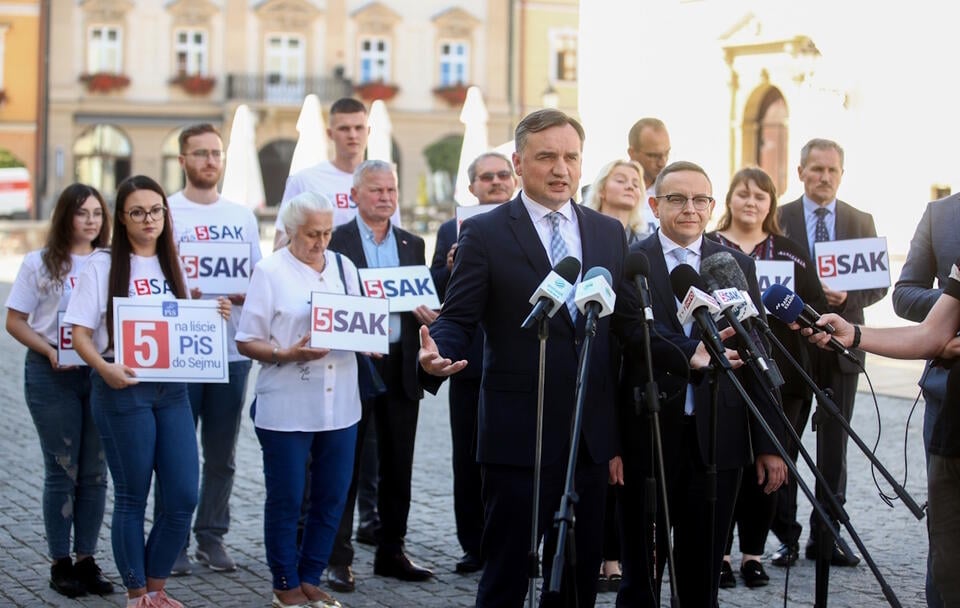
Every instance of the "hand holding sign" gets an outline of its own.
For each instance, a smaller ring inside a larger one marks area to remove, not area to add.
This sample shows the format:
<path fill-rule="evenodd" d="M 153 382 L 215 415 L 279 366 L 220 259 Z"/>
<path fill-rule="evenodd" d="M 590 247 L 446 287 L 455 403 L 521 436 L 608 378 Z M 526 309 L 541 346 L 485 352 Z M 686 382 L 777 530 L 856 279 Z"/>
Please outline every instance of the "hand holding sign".
<path fill-rule="evenodd" d="M 839 308 L 846 302 L 848 293 L 845 291 L 840 291 L 832 289 L 824 282 L 821 283 L 828 305 L 834 308 Z"/>
<path fill-rule="evenodd" d="M 295 344 L 287 348 L 278 350 L 276 357 L 279 362 L 307 362 L 320 359 L 328 355 L 331 349 L 323 348 L 317 348 L 308 346 L 312 336 L 306 335 Z"/>

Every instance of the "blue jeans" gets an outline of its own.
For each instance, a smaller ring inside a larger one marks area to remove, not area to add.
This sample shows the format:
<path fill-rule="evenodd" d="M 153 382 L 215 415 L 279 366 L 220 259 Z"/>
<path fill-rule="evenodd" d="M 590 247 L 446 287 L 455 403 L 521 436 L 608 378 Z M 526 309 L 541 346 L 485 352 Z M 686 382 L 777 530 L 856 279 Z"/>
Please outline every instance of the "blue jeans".
<path fill-rule="evenodd" d="M 257 428 L 256 432 L 262 448 L 266 491 L 264 515 L 264 534 L 267 559 L 273 578 L 273 588 L 279 590 L 295 589 L 302 582 L 318 586 L 329 557 L 344 507 L 352 474 L 357 428 L 356 423 L 347 428 L 320 432 L 283 432 Z M 313 457 L 310 472 L 310 505 L 298 556 L 297 539 L 297 526 L 304 489 L 308 453 Z"/>
<path fill-rule="evenodd" d="M 199 545 L 204 546 L 221 543 L 228 530 L 230 521 L 229 502 L 233 487 L 235 468 L 235 452 L 251 361 L 229 362 L 229 383 L 188 383 L 188 392 L 195 427 L 200 422 L 200 440 L 203 456 L 198 506 L 193 530 Z M 184 540 L 184 547 L 189 546 L 189 530 Z M 155 506 L 155 519 L 159 512 L 159 500 Z M 157 486 L 155 490 L 158 496 L 162 489 Z"/>
<path fill-rule="evenodd" d="M 24 366 L 25 398 L 40 440 L 45 470 L 42 508 L 49 555 L 55 560 L 70 556 L 70 534 L 74 532 L 73 550 L 79 555 L 95 554 L 100 528 L 103 520 L 106 494 L 106 464 L 100 439 L 90 408 L 90 369 L 86 367 L 62 371 L 53 370 L 47 358 L 28 348 Z"/>
<path fill-rule="evenodd" d="M 94 371 L 91 375 L 93 414 L 99 428 L 114 485 L 115 497 L 111 533 L 114 557 L 125 586 L 129 589 L 145 587 L 147 578 L 166 579 L 189 531 L 190 519 L 196 505 L 199 479 L 197 446 L 186 384 L 145 382 L 119 390 L 111 389 Z M 144 540 L 144 514 L 154 472 L 163 490 L 159 512 L 145 545 Z"/>

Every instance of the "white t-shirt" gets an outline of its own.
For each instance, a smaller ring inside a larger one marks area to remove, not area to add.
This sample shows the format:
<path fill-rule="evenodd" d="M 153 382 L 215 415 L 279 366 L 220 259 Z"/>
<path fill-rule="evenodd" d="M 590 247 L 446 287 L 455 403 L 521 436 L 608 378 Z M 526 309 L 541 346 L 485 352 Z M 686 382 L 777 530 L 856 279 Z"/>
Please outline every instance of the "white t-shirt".
<path fill-rule="evenodd" d="M 350 196 L 350 192 L 353 185 L 353 174 L 341 171 L 329 161 L 325 161 L 296 173 L 287 178 L 285 189 L 275 225 L 277 232 L 286 234 L 286 230 L 280 219 L 280 213 L 285 207 L 288 200 L 303 192 L 314 192 L 326 196 L 334 206 L 334 228 L 351 221 L 356 215 L 356 204 Z M 401 227 L 399 205 L 391 218 L 391 223 L 396 226 Z"/>
<path fill-rule="evenodd" d="M 82 326 L 93 330 L 93 340 L 97 350 L 105 356 L 112 356 L 112 349 L 107 352 L 108 334 L 105 319 L 109 299 L 108 295 L 111 260 L 109 253 L 105 251 L 93 254 L 81 272 L 66 310 L 64 320 L 65 324 Z M 165 279 L 157 256 L 143 257 L 131 254 L 130 259 L 130 277 L 128 297 L 149 298 L 160 300 L 177 299 L 171 286 Z"/>
<path fill-rule="evenodd" d="M 29 252 L 24 258 L 6 302 L 6 307 L 29 315 L 28 323 L 31 328 L 46 339 L 48 343 L 55 345 L 59 344 L 58 325 L 58 313 L 66 310 L 69 301 L 83 267 L 93 254 L 81 256 L 71 254 L 71 267 L 61 283 L 52 279 L 43 264 L 41 256 L 42 250 Z"/>
<path fill-rule="evenodd" d="M 255 426 L 266 430 L 311 432 L 333 430 L 349 427 L 360 419 L 361 410 L 355 352 L 332 350 L 323 358 L 311 362 L 281 364 L 262 363 L 257 377 Z M 314 291 L 360 295 L 360 288 L 356 268 L 346 256 L 340 256 L 347 285 L 341 283 L 335 254 L 330 251 L 325 252 L 326 266 L 322 273 L 299 261 L 284 247 L 261 261 L 255 268 L 236 338 L 238 342 L 264 340 L 282 348 L 289 347 L 309 333 L 311 311 L 310 294 Z"/>
<path fill-rule="evenodd" d="M 256 218 L 251 210 L 221 198 L 210 204 L 201 204 L 191 201 L 180 191 L 168 197 L 168 202 L 173 220 L 173 228 L 176 241 L 245 242 L 250 243 L 251 249 L 250 267 L 253 268 L 262 257 L 259 241 L 259 226 Z M 236 349 L 235 336 L 242 310 L 241 306 L 234 305 L 231 312 L 231 317 L 227 325 L 228 337 L 228 361 L 233 362 L 246 360 Z M 217 296 L 204 294 L 203 299 L 212 299 Z"/>

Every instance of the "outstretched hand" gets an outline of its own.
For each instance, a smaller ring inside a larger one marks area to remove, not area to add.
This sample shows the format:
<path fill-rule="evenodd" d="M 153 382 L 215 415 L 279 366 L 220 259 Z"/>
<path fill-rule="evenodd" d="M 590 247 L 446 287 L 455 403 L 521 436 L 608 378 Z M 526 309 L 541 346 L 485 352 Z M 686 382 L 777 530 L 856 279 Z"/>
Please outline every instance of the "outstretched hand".
<path fill-rule="evenodd" d="M 446 377 L 457 373 L 466 367 L 468 362 L 465 360 L 454 362 L 441 356 L 439 352 L 436 344 L 430 335 L 429 328 L 424 324 L 420 329 L 420 339 L 421 347 L 418 354 L 418 359 L 421 366 L 426 372 L 433 376 Z"/>

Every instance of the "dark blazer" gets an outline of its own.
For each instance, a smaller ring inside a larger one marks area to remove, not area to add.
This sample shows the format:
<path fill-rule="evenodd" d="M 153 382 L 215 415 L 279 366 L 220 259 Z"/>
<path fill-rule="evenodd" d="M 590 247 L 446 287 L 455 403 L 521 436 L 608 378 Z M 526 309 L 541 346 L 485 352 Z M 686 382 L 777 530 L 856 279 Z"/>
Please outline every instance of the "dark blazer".
<path fill-rule="evenodd" d="M 417 377 L 419 342 L 419 323 L 411 312 L 403 312 L 401 316 L 401 340 L 403 391 L 410 400 L 418 400 L 422 398 L 422 392 Z M 364 252 L 356 217 L 355 219 L 338 227 L 333 233 L 328 248 L 349 257 L 358 269 L 368 267 Z M 421 238 L 396 226 L 392 226 L 397 245 L 400 266 L 425 265 L 425 243 Z"/>
<path fill-rule="evenodd" d="M 837 200 L 836 210 L 835 236 L 836 240 L 876 237 L 877 235 L 873 218 L 871 214 L 861 211 L 843 201 Z M 779 208 L 779 221 L 786 235 L 801 246 L 816 266 L 816 259 L 810 249 L 803 209 L 802 197 Z M 851 323 L 860 325 L 864 323 L 864 308 L 882 299 L 887 294 L 887 288 L 850 291 L 843 306 L 839 308 L 829 307 L 819 312 L 835 312 Z M 844 358 L 828 353 L 837 359 L 840 371 L 844 373 L 859 373 L 860 369 Z M 859 348 L 852 351 L 863 361 L 865 356 Z"/>
<path fill-rule="evenodd" d="M 649 282 L 654 316 L 657 323 L 657 333 L 651 337 L 655 377 L 661 392 L 668 396 L 661 403 L 661 423 L 666 463 L 677 462 L 682 457 L 676 450 L 680 443 L 688 374 L 688 363 L 701 339 L 699 327 L 695 323 L 690 336 L 686 336 L 677 316 L 677 303 L 670 284 L 667 266 L 657 232 L 629 249 L 643 252 L 649 260 L 650 270 Z M 717 451 L 717 466 L 719 470 L 739 468 L 753 461 L 755 454 L 777 454 L 773 444 L 756 421 L 749 415 L 741 397 L 729 380 L 721 377 L 719 385 Z M 647 416 L 633 414 L 629 396 L 637 386 L 644 387 L 646 379 L 635 347 L 625 348 L 623 384 L 626 411 L 622 414 L 624 457 L 648 464 L 650 448 L 647 444 Z M 709 453 L 711 386 L 706 374 L 689 371 L 690 382 L 694 384 L 695 416 L 700 453 L 705 457 Z M 736 372 L 764 417 L 782 441 L 784 437 L 782 423 L 773 408 L 779 406 L 764 390 L 755 376 L 744 369 Z M 701 252 L 701 259 L 723 250 L 732 254 L 746 276 L 752 298 L 759 311 L 763 310 L 757 281 L 754 261 L 747 255 L 704 237 Z"/>
<path fill-rule="evenodd" d="M 931 202 L 927 206 L 913 236 L 907 258 L 895 286 L 892 297 L 894 309 L 898 316 L 916 322 L 922 321 L 942 293 L 952 266 L 960 256 L 960 194 L 954 194 L 948 197 Z M 924 374 L 923 389 L 939 401 L 946 396 L 947 370 L 941 367 L 930 367 Z"/>
<path fill-rule="evenodd" d="M 451 272 L 447 267 L 446 260 L 448 251 L 457 240 L 456 216 L 442 224 L 438 230 L 434 255 L 430 268 L 431 274 L 441 302 L 445 300 L 447 287 Z M 483 342 L 482 332 L 477 332 L 465 358 L 474 363 L 455 375 L 452 379 L 463 380 L 475 380 L 480 379 L 482 372 Z"/>
<path fill-rule="evenodd" d="M 442 356 L 456 360 L 464 358 L 479 326 L 486 336 L 478 426 L 478 459 L 480 463 L 531 467 L 534 461 L 539 343 L 536 331 L 519 327 L 531 309 L 528 299 L 552 267 L 530 217 L 519 196 L 489 212 L 469 219 L 462 224 L 456 258 L 441 316 L 431 325 L 431 334 Z M 624 288 L 623 271 L 626 247 L 622 226 L 615 220 L 574 204 L 580 230 L 583 271 L 599 265 L 607 269 L 614 279 L 617 296 L 617 313 L 600 319 L 591 354 L 583 430 L 582 454 L 596 464 L 608 461 L 615 453 L 614 420 L 614 399 L 619 358 L 611 344 L 609 331 L 627 332 L 631 320 L 639 324 L 639 308 L 634 290 Z M 584 315 L 578 315 L 576 326 L 564 306 L 549 322 L 544 405 L 542 460 L 544 467 L 566 456 L 573 412 L 579 349 L 583 339 Z M 434 392 L 442 380 L 422 374 L 425 388 Z"/>

